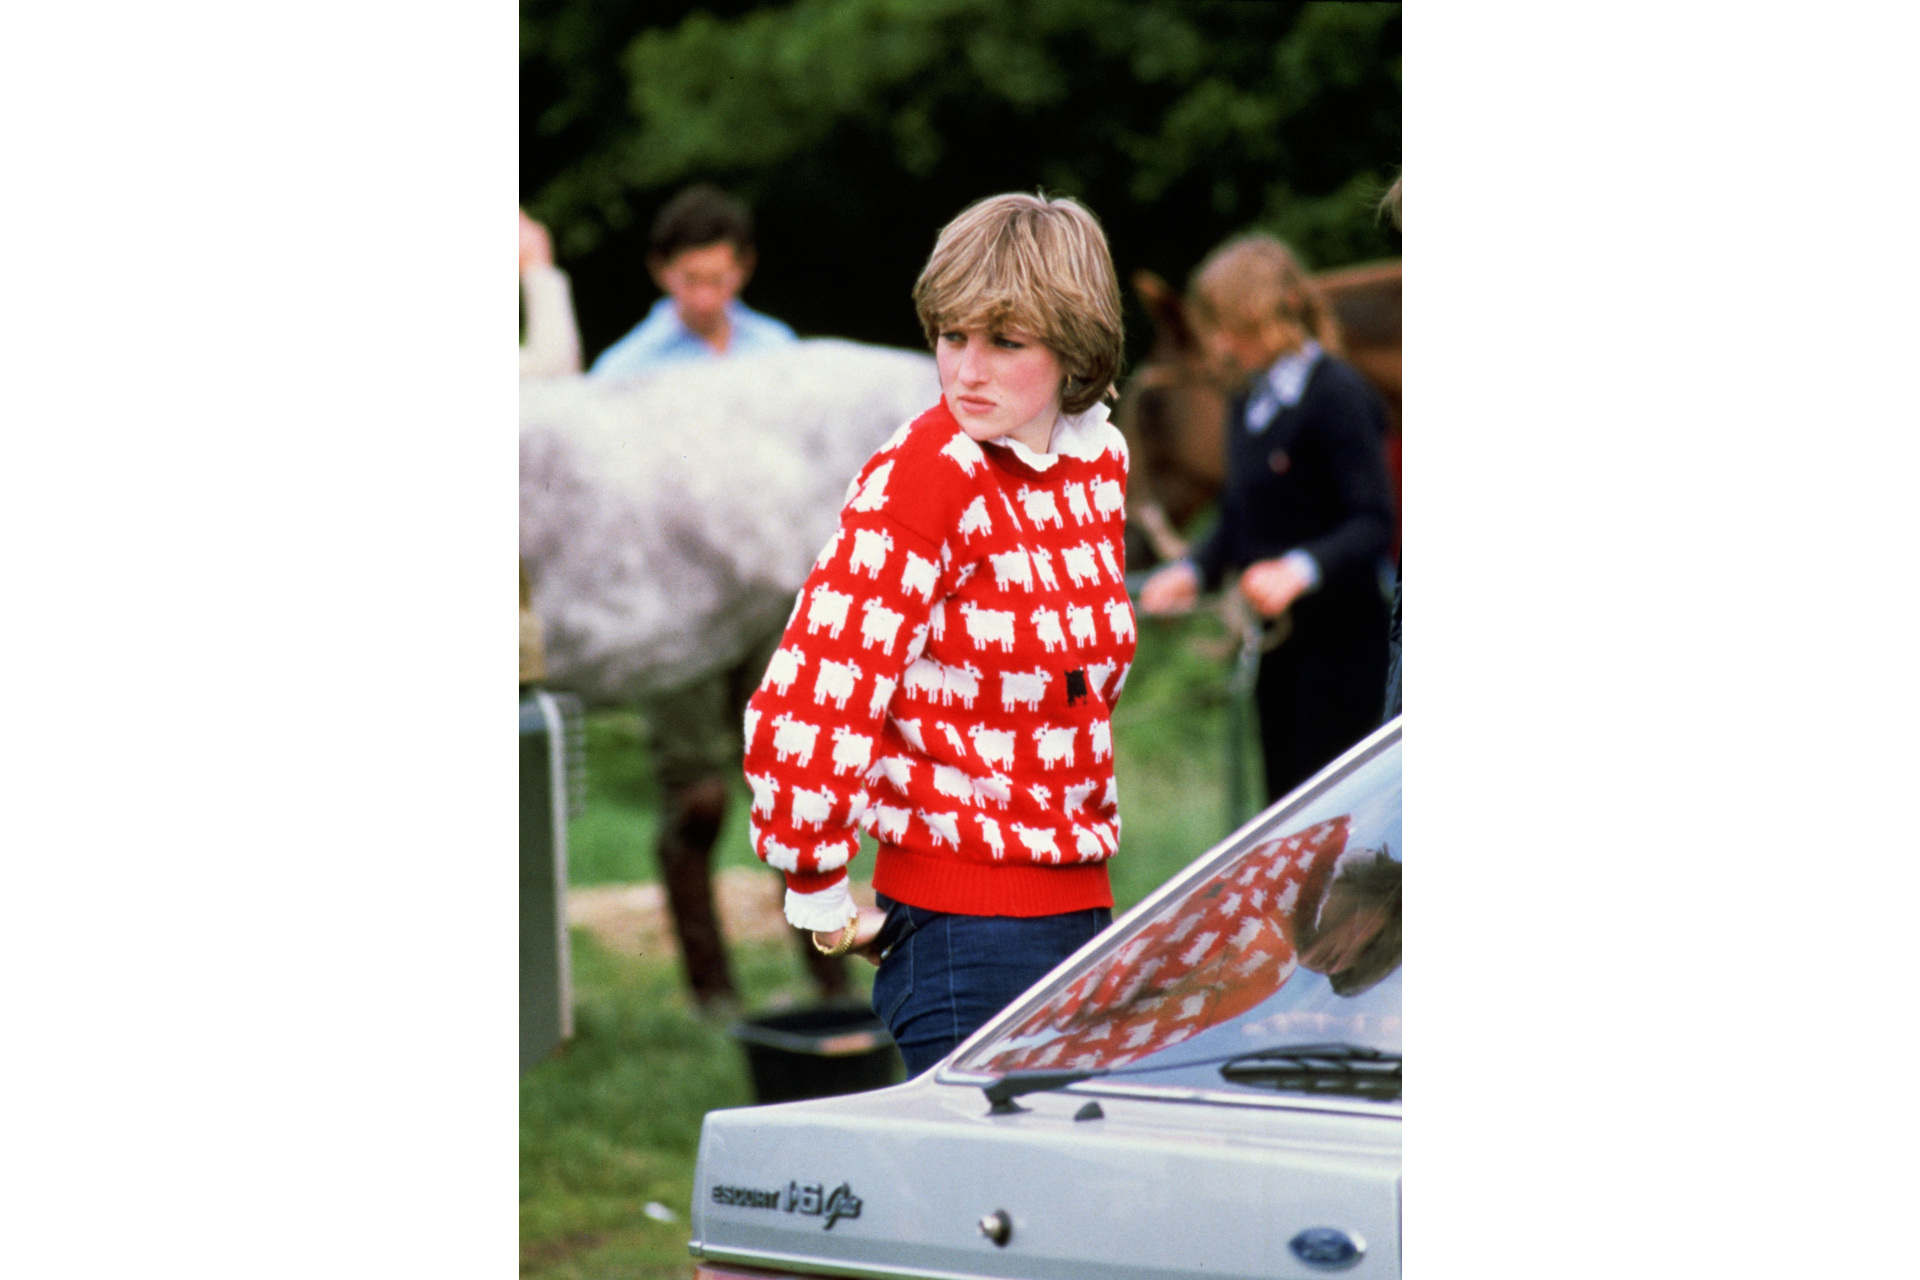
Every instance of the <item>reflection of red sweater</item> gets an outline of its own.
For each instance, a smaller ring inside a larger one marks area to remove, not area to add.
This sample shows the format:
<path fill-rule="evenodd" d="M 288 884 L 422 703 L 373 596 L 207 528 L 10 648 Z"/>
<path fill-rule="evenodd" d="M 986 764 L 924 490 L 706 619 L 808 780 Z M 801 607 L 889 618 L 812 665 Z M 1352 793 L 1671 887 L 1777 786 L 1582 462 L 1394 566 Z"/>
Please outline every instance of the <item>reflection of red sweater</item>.
<path fill-rule="evenodd" d="M 1278 991 L 1297 970 L 1294 918 L 1304 889 L 1312 914 L 1350 834 L 1350 816 L 1344 815 L 1253 847 L 1207 881 L 1178 897 L 1103 964 L 1097 966 L 999 1038 L 1000 1052 L 975 1065 L 993 1070 L 1121 1066 L 1180 1043 L 1208 1029 L 1246 1014 Z"/>
<path fill-rule="evenodd" d="M 973 443 L 942 403 L 898 431 L 855 478 L 837 530 L 817 561 L 746 719 L 746 772 L 754 793 L 752 840 L 757 855 L 788 874 L 788 919 L 800 928 L 838 929 L 851 912 L 844 871 L 863 827 L 880 841 L 873 882 L 880 893 L 925 909 L 982 915 L 1034 916 L 1112 904 L 1104 862 L 1118 849 L 1119 826 L 1109 714 L 1134 653 L 1134 624 L 1122 577 L 1125 444 L 1101 405 L 1057 424 L 1050 454 L 1038 456 L 1015 442 Z"/>

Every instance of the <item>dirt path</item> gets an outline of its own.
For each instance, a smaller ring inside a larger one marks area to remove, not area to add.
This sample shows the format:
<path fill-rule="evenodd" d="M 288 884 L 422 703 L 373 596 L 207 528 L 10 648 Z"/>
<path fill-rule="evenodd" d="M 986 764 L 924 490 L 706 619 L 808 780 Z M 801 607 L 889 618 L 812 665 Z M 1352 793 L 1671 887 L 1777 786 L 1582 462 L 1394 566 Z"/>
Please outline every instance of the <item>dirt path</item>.
<path fill-rule="evenodd" d="M 568 924 L 588 929 L 600 944 L 622 955 L 672 953 L 675 947 L 665 908 L 663 891 L 658 884 L 631 884 L 571 888 L 567 895 Z M 715 877 L 715 895 L 723 932 L 729 940 L 761 940 L 779 937 L 789 928 L 782 913 L 783 885 L 774 873 L 763 869 L 735 868 L 720 871 Z M 873 906 L 870 887 L 855 885 L 855 898 L 864 905 Z"/>

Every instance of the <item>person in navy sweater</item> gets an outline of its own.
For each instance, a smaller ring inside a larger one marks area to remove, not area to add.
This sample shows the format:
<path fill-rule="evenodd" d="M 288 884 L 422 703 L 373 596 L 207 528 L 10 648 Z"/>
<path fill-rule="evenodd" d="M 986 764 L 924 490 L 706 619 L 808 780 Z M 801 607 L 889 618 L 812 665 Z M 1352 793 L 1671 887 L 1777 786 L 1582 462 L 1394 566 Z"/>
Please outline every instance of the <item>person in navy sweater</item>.
<path fill-rule="evenodd" d="M 942 231 L 913 296 L 936 357 L 942 398 L 883 445 L 851 483 L 838 528 L 821 553 L 746 715 L 746 770 L 754 795 L 753 848 L 787 876 L 786 917 L 829 955 L 855 951 L 879 964 L 872 999 L 914 1074 L 929 1067 L 1112 920 L 1107 865 L 1121 838 L 1110 715 L 1133 657 L 1135 632 L 1122 569 L 1126 447 L 1104 404 L 1119 366 L 1123 342 L 1118 285 L 1104 236 L 1092 215 L 1075 201 L 1006 194 L 972 205 Z M 846 875 L 863 830 L 878 839 L 873 881 L 880 910 L 857 908 Z"/>
<path fill-rule="evenodd" d="M 1214 590 L 1229 576 L 1270 626 L 1255 690 L 1268 798 L 1278 800 L 1378 725 L 1388 657 L 1388 611 L 1381 580 L 1392 531 L 1392 499 L 1383 451 L 1387 413 L 1378 395 L 1356 370 L 1338 358 L 1339 336 L 1331 311 L 1289 249 L 1271 236 L 1249 235 L 1222 244 L 1198 268 L 1190 292 L 1191 310 L 1209 355 L 1224 373 L 1245 381 L 1228 410 L 1227 479 L 1215 528 L 1182 560 L 1157 571 L 1141 588 L 1141 607 L 1149 615 L 1191 608 L 1201 590 Z"/>

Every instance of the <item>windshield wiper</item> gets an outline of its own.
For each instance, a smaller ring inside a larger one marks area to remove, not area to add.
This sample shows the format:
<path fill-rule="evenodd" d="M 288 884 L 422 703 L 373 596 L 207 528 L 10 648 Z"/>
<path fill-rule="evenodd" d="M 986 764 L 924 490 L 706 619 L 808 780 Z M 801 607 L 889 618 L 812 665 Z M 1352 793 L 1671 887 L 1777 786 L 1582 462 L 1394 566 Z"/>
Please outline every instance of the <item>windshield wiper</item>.
<path fill-rule="evenodd" d="M 1221 1076 L 1235 1084 L 1262 1085 L 1290 1092 L 1327 1093 L 1389 1098 L 1401 1096 L 1402 1055 L 1360 1045 L 1334 1042 L 1266 1048 L 1237 1056 L 1219 1067 Z"/>
<path fill-rule="evenodd" d="M 982 1088 L 991 1105 L 990 1113 L 1007 1114 L 1029 1110 L 1014 1103 L 1013 1098 L 1027 1093 L 1052 1090 L 1107 1074 L 1105 1067 L 1073 1070 L 1013 1070 Z"/>

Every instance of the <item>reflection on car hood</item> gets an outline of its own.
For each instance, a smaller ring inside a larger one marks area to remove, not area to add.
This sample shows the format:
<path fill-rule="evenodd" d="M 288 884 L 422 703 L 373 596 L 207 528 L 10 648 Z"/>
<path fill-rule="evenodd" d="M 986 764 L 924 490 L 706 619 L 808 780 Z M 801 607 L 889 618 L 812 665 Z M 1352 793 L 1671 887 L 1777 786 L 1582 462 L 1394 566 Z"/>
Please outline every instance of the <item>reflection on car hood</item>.
<path fill-rule="evenodd" d="M 1020 1112 L 993 1115 L 981 1089 L 923 1078 L 894 1088 L 844 1097 L 709 1113 L 705 1123 L 696 1173 L 692 1229 L 695 1256 L 749 1264 L 826 1267 L 840 1274 L 1033 1277 L 1048 1280 L 1223 1278 L 1308 1274 L 1289 1253 L 1289 1241 L 1310 1228 L 1333 1228 L 1364 1244 L 1365 1254 L 1345 1275 L 1397 1275 L 1400 1127 L 1396 1116 L 1274 1107 L 1191 1105 L 1116 1095 L 1094 1085 L 1024 1095 Z M 1000 1212 L 1012 1229 L 1004 1246 L 993 1243 L 978 1224 Z"/>

